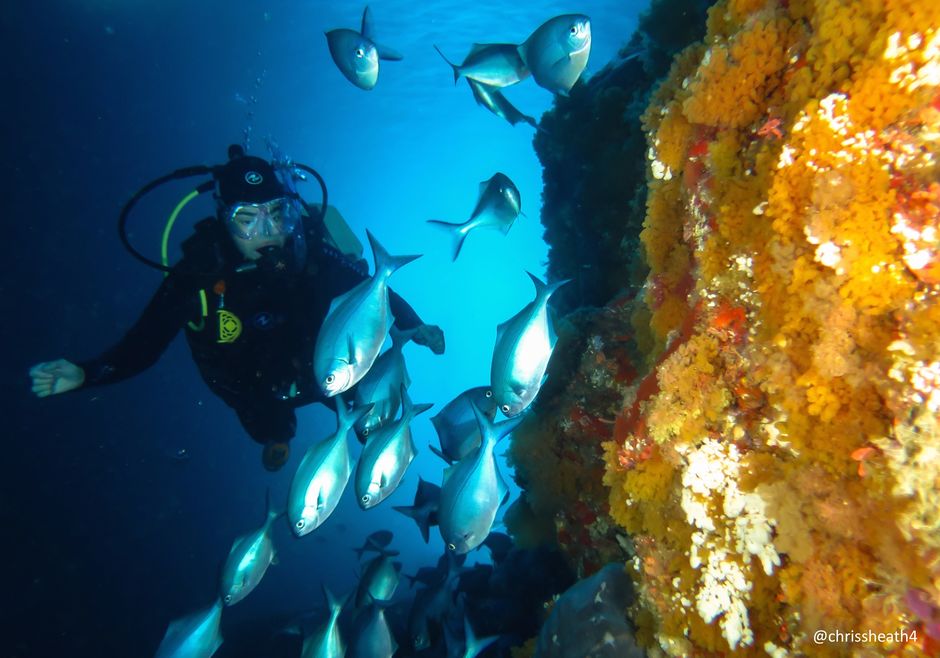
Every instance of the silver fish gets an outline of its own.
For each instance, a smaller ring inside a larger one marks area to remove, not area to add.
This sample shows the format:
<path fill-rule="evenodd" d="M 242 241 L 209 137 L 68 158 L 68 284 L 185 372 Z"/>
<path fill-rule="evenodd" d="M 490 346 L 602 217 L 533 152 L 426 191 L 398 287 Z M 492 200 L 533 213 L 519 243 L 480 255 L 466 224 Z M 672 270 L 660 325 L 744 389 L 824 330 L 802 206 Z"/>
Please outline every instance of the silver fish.
<path fill-rule="evenodd" d="M 333 300 L 316 341 L 313 363 L 315 378 L 324 394 L 328 397 L 344 392 L 361 380 L 375 361 L 385 340 L 391 316 L 388 298 L 388 280 L 392 273 L 420 256 L 405 256 L 393 257 L 382 247 L 371 233 L 367 231 L 375 262 L 375 271 L 371 278 L 364 280 L 347 292 Z"/>
<path fill-rule="evenodd" d="M 410 427 L 410 423 L 414 417 L 432 407 L 432 403 L 413 405 L 404 386 L 401 391 L 403 406 L 401 418 L 381 428 L 369 437 L 357 463 L 355 479 L 355 486 L 358 502 L 361 508 L 366 510 L 376 506 L 386 498 L 397 488 L 416 453 Z"/>
<path fill-rule="evenodd" d="M 512 431 L 521 421 L 521 417 L 513 418 L 496 425 L 477 408 L 473 408 L 482 436 L 482 445 L 454 465 L 445 470 L 439 505 L 439 528 L 447 549 L 460 554 L 466 553 L 480 545 L 489 533 L 495 520 L 498 509 L 508 494 L 495 460 L 494 450 L 497 442 Z"/>
<path fill-rule="evenodd" d="M 400 390 L 402 386 L 409 387 L 411 383 L 401 348 L 415 335 L 416 329 L 402 331 L 392 325 L 390 332 L 392 343 L 391 347 L 378 356 L 374 364 L 356 387 L 355 402 L 357 406 L 373 404 L 372 410 L 360 419 L 354 427 L 357 433 L 363 440 L 372 432 L 395 418 L 401 405 Z"/>
<path fill-rule="evenodd" d="M 260 528 L 235 540 L 230 550 L 222 570 L 220 582 L 220 594 L 225 605 L 230 606 L 242 601 L 261 581 L 267 569 L 275 559 L 275 550 L 271 534 L 272 525 L 284 513 L 272 509 L 268 494 L 266 520 Z"/>
<path fill-rule="evenodd" d="M 390 600 L 394 595 L 399 583 L 402 563 L 390 559 L 395 553 L 383 553 L 370 560 L 367 564 L 359 581 L 355 602 L 357 607 L 365 606 L 372 600 Z"/>
<path fill-rule="evenodd" d="M 221 599 L 216 599 L 211 606 L 171 622 L 155 654 L 155 658 L 210 658 L 223 643 L 220 627 L 223 604 Z"/>
<path fill-rule="evenodd" d="M 518 313 L 498 327 L 491 368 L 491 386 L 498 408 L 507 416 L 515 416 L 525 410 L 534 400 L 542 385 L 549 360 L 557 340 L 548 313 L 547 302 L 551 295 L 570 280 L 563 280 L 548 286 L 529 272 L 536 289 L 536 297 Z"/>
<path fill-rule="evenodd" d="M 372 551 L 389 555 L 399 555 L 398 551 L 394 551 L 387 548 L 393 538 L 393 532 L 386 530 L 375 531 L 367 536 L 364 544 L 361 548 L 352 549 L 357 553 L 357 558 L 361 560 L 363 555 L 367 551 Z"/>
<path fill-rule="evenodd" d="M 535 30 L 518 49 L 521 58 L 532 73 L 533 78 L 538 85 L 558 94 L 567 95 L 587 65 L 591 46 L 591 31 L 590 20 L 586 15 L 568 14 L 555 17 L 547 21 Z"/>
<path fill-rule="evenodd" d="M 528 77 L 530 73 L 523 60 L 516 44 L 473 44 L 468 54 L 460 65 L 453 64 L 436 45 L 434 47 L 441 56 L 453 69 L 455 85 L 462 76 L 498 88 L 514 85 Z"/>
<path fill-rule="evenodd" d="M 347 411 L 342 397 L 338 396 L 336 401 L 337 429 L 334 434 L 308 448 L 291 481 L 288 497 L 287 514 L 294 534 L 299 537 L 306 535 L 321 525 L 334 511 L 347 485 L 352 469 L 347 439 L 348 434 L 354 423 L 369 410 L 369 406 L 359 407 L 352 411 Z"/>
<path fill-rule="evenodd" d="M 440 487 L 425 481 L 419 476 L 419 480 L 413 504 L 412 506 L 394 506 L 393 509 L 413 519 L 418 526 L 425 543 L 429 543 L 429 526 L 437 524 L 437 518 L 440 494 Z"/>
<path fill-rule="evenodd" d="M 304 640 L 301 658 L 344 658 L 346 647 L 341 634 L 338 620 L 344 605 L 344 600 L 337 600 L 324 584 L 323 589 L 330 613 L 327 623 L 315 633 Z"/>
<path fill-rule="evenodd" d="M 354 631 L 347 654 L 347 658 L 391 658 L 397 650 L 398 646 L 391 632 L 384 614 L 384 608 L 391 604 L 387 601 L 372 601 L 360 614 L 356 619 Z"/>
<path fill-rule="evenodd" d="M 440 227 L 451 233 L 453 238 L 453 261 L 458 257 L 464 241 L 471 231 L 477 228 L 486 227 L 497 228 L 506 235 L 521 212 L 521 196 L 517 187 L 505 174 L 497 172 L 489 179 L 480 183 L 478 199 L 470 218 L 465 223 L 452 223 L 436 220 L 429 220 L 427 222 Z"/>
<path fill-rule="evenodd" d="M 484 107 L 497 116 L 504 119 L 513 126 L 520 122 L 525 122 L 537 129 L 537 122 L 533 117 L 526 115 L 519 111 L 498 89 L 469 78 L 466 79 L 478 104 Z"/>
<path fill-rule="evenodd" d="M 474 405 L 486 414 L 491 420 L 495 418 L 496 403 L 491 389 L 488 385 L 469 389 L 460 394 L 443 407 L 441 411 L 430 419 L 437 432 L 440 445 L 440 453 L 432 447 L 431 449 L 449 463 L 457 462 L 481 444 L 481 434 L 473 410 Z"/>
<path fill-rule="evenodd" d="M 379 60 L 401 60 L 402 56 L 394 50 L 375 43 L 370 10 L 367 6 L 364 10 L 360 32 L 345 28 L 330 30 L 325 33 L 332 58 L 342 74 L 357 87 L 370 91 L 377 83 L 379 71 Z"/>

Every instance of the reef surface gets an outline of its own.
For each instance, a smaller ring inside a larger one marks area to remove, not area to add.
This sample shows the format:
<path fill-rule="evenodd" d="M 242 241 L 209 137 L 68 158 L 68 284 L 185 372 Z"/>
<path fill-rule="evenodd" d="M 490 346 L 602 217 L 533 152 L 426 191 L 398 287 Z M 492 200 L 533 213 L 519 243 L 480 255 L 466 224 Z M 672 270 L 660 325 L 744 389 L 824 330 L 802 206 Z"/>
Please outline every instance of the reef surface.
<path fill-rule="evenodd" d="M 842 2 L 723 0 L 710 7 L 700 35 L 694 31 L 696 4 L 655 2 L 627 49 L 646 46 L 646 53 L 612 66 L 556 104 L 535 141 L 545 169 L 544 214 L 552 277 L 576 277 L 581 284 L 566 298 L 548 381 L 532 414 L 514 435 L 510 454 L 527 496 L 506 522 L 521 536 L 539 526 L 561 545 L 581 577 L 619 558 L 633 575 L 638 597 L 629 613 L 650 655 L 937 655 L 940 650 L 940 206 L 940 4 L 931 0 Z M 651 17 L 671 9 L 692 25 L 677 42 L 665 42 Z M 666 62 L 669 72 L 650 90 Z"/>

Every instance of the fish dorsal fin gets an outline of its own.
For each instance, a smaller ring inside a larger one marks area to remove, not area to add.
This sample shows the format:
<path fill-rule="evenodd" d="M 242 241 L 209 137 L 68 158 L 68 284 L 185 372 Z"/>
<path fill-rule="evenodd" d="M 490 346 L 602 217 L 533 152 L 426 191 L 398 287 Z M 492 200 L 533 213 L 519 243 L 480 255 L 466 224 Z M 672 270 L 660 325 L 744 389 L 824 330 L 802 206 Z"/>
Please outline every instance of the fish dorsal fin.
<path fill-rule="evenodd" d="M 497 325 L 497 333 L 496 342 L 500 342 L 504 333 L 507 329 L 510 323 L 510 319 L 504 322 Z"/>
<path fill-rule="evenodd" d="M 360 32 L 362 36 L 371 41 L 374 41 L 374 31 L 371 13 L 369 6 L 367 5 L 364 9 L 361 22 L 361 28 Z"/>
<path fill-rule="evenodd" d="M 497 43 L 473 43 L 466 57 L 469 58 L 474 55 L 483 50 L 491 47 L 504 45 Z"/>
<path fill-rule="evenodd" d="M 476 54 L 485 48 L 489 44 L 473 43 L 465 59 L 469 58 Z"/>

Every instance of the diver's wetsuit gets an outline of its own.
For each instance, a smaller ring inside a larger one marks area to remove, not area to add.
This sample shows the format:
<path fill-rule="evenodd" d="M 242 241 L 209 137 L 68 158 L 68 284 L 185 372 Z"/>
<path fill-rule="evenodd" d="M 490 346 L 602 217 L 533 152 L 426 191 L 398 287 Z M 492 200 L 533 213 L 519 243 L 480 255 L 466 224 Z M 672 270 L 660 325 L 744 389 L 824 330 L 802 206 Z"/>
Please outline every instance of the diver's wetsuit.
<path fill-rule="evenodd" d="M 307 253 L 304 268 L 256 268 L 240 272 L 235 269 L 246 264 L 217 220 L 209 219 L 199 223 L 196 234 L 184 244 L 184 255 L 156 292 L 138 321 L 117 344 L 95 359 L 77 364 L 85 370 L 85 386 L 106 385 L 134 376 L 153 364 L 183 327 L 196 365 L 209 388 L 234 409 L 247 433 L 258 442 L 285 441 L 294 436 L 296 425 L 294 409 L 319 400 L 335 410 L 335 400 L 323 396 L 313 377 L 312 360 L 316 339 L 333 299 L 368 277 L 364 261 L 355 262 L 325 244 L 317 223 L 305 218 Z M 415 312 L 400 296 L 390 291 L 390 304 L 397 328 L 409 329 L 423 324 Z M 205 317 L 199 291 L 204 291 L 207 311 Z"/>

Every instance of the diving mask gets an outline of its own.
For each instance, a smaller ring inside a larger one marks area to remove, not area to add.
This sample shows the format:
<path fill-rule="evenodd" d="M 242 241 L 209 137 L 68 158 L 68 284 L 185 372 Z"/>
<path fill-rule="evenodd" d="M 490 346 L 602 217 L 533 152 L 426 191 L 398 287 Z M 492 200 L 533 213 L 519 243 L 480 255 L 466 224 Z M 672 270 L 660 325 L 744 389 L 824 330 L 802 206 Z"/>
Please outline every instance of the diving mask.
<path fill-rule="evenodd" d="M 252 240 L 259 237 L 268 237 L 287 236 L 294 232 L 300 220 L 300 214 L 296 204 L 289 199 L 284 197 L 261 203 L 238 203 L 232 206 L 225 215 L 225 225 L 231 234 L 245 240 Z"/>

